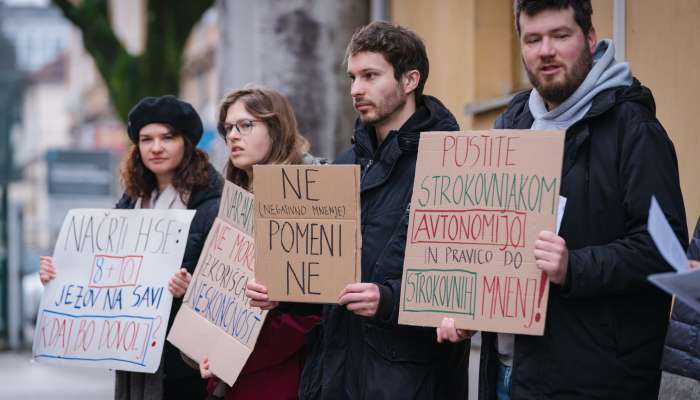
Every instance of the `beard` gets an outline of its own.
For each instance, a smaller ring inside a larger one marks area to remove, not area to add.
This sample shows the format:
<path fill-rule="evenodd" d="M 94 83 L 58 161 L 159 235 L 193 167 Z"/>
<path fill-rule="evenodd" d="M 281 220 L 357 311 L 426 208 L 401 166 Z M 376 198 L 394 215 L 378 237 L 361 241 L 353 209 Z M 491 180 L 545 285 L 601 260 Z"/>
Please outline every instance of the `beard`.
<path fill-rule="evenodd" d="M 526 66 L 527 75 L 531 83 L 546 102 L 558 105 L 562 103 L 574 93 L 586 78 L 592 67 L 593 62 L 590 47 L 587 42 L 576 61 L 572 66 L 570 70 L 565 72 L 563 82 L 555 82 L 549 83 L 542 80 Z"/>
<path fill-rule="evenodd" d="M 377 102 L 372 101 L 376 113 L 370 114 L 360 114 L 360 119 L 364 124 L 371 125 L 377 125 L 390 119 L 395 113 L 406 105 L 407 96 L 402 93 L 400 85 L 397 84 L 396 88 L 393 92 Z"/>

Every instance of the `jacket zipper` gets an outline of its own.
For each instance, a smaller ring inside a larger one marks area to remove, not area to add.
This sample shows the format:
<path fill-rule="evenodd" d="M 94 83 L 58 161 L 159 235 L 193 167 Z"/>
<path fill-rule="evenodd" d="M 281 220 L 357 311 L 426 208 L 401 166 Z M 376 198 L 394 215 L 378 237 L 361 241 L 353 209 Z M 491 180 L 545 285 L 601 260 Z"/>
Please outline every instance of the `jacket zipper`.
<path fill-rule="evenodd" d="M 369 159 L 367 163 L 363 166 L 363 170 L 361 176 L 361 182 L 360 182 L 362 186 L 362 184 L 371 166 L 373 165 L 374 161 L 373 159 Z"/>
<path fill-rule="evenodd" d="M 361 175 L 361 186 L 369 170 L 374 163 L 375 159 L 376 161 L 380 155 L 382 150 L 386 143 L 390 135 L 397 131 L 390 131 L 387 137 L 381 145 L 379 145 L 377 149 L 373 152 L 372 157 L 372 158 L 368 160 L 367 164 L 364 165 L 362 174 Z"/>

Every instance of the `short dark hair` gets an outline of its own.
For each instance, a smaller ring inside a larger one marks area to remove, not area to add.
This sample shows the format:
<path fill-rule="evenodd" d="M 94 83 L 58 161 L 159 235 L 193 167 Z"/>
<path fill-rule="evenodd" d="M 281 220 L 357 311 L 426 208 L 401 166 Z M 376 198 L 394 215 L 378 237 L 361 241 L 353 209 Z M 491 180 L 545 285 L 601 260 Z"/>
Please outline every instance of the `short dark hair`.
<path fill-rule="evenodd" d="M 416 98 L 421 97 L 429 71 L 429 63 L 424 43 L 417 34 L 399 25 L 383 21 L 375 21 L 356 30 L 347 47 L 345 57 L 346 63 L 350 56 L 363 52 L 373 52 L 381 54 L 394 69 L 394 75 L 397 82 L 406 72 L 416 69 L 420 74 L 420 79 L 415 91 Z"/>
<path fill-rule="evenodd" d="M 562 10 L 571 7 L 574 12 L 574 18 L 576 22 L 582 30 L 584 35 L 588 35 L 592 27 L 592 21 L 591 17 L 593 12 L 592 6 L 590 0 L 514 0 L 514 10 L 516 31 L 520 37 L 521 32 L 519 20 L 520 15 L 524 12 L 527 16 L 531 17 L 545 10 Z"/>

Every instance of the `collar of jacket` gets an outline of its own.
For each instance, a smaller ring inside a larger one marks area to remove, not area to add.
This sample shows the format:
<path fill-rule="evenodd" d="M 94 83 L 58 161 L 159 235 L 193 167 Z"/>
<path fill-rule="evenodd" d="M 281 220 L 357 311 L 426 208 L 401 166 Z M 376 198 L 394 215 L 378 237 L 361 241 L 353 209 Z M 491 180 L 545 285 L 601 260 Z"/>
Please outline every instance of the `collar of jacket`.
<path fill-rule="evenodd" d="M 191 195 L 187 205 L 187 209 L 195 209 L 204 202 L 212 198 L 220 197 L 223 190 L 224 181 L 222 176 L 216 170 L 210 162 L 207 167 L 208 181 L 206 187 L 196 188 Z M 125 193 L 117 203 L 115 208 L 120 209 L 133 209 L 137 199 L 133 199 Z"/>
<path fill-rule="evenodd" d="M 574 127 L 589 120 L 605 113 L 618 104 L 627 101 L 638 102 L 655 114 L 655 103 L 652 95 L 649 89 L 644 86 L 634 77 L 632 86 L 612 88 L 598 94 L 593 100 L 591 107 L 585 116 L 571 126 L 566 132 L 573 131 Z M 534 120 L 528 105 L 530 90 L 519 93 L 512 99 L 502 118 L 503 122 L 502 126 L 512 129 L 530 129 Z M 495 128 L 501 128 L 499 125 Z"/>
<path fill-rule="evenodd" d="M 424 95 L 419 98 L 416 111 L 398 130 L 390 131 L 386 138 L 381 145 L 377 146 L 376 133 L 373 126 L 363 124 L 358 118 L 355 123 L 354 148 L 356 158 L 362 169 L 361 191 L 365 191 L 383 184 L 389 177 L 397 161 L 404 155 L 412 155 L 417 153 L 421 132 L 432 131 L 453 131 L 460 130 L 456 120 L 449 110 L 437 99 L 431 96 Z"/>
<path fill-rule="evenodd" d="M 562 166 L 562 177 L 566 176 L 573 164 L 579 151 L 592 134 L 588 128 L 588 121 L 604 114 L 620 103 L 627 102 L 636 102 L 648 109 L 651 113 L 655 115 L 655 103 L 651 91 L 634 78 L 631 86 L 612 88 L 598 94 L 593 100 L 591 107 L 584 117 L 570 126 L 566 131 L 565 162 Z M 525 129 L 530 129 L 534 121 L 528 105 L 530 90 L 519 93 L 515 96 L 502 116 L 496 123 L 496 128 Z"/>

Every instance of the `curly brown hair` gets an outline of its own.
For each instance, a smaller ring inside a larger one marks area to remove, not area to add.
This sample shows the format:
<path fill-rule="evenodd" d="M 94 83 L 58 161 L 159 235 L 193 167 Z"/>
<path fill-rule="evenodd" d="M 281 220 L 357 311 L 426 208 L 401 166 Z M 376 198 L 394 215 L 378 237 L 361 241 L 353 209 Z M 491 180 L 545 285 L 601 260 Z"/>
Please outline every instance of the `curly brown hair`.
<path fill-rule="evenodd" d="M 166 124 L 170 128 L 172 133 L 183 138 L 185 148 L 183 158 L 176 169 L 172 179 L 172 185 L 179 194 L 182 202 L 186 204 L 190 193 L 199 188 L 206 187 L 209 181 L 208 164 L 209 166 L 208 156 L 204 151 L 197 149 L 189 138 L 171 126 Z M 128 196 L 133 199 L 150 197 L 151 193 L 159 187 L 155 174 L 146 167 L 141 157 L 138 145 L 134 144 L 130 148 L 121 166 L 121 183 Z"/>
<path fill-rule="evenodd" d="M 274 90 L 260 87 L 251 87 L 229 92 L 224 98 L 219 109 L 218 132 L 226 142 L 225 123 L 229 107 L 238 101 L 242 101 L 247 111 L 256 118 L 261 120 L 266 124 L 271 141 L 271 146 L 265 158 L 259 164 L 302 164 L 304 155 L 309 147 L 308 141 L 299 133 L 296 118 L 292 106 L 284 95 Z M 248 190 L 252 190 L 252 181 L 250 181 L 246 172 L 235 167 L 229 158 L 225 168 L 226 179 Z"/>

